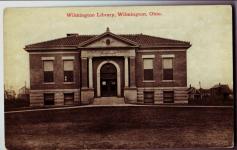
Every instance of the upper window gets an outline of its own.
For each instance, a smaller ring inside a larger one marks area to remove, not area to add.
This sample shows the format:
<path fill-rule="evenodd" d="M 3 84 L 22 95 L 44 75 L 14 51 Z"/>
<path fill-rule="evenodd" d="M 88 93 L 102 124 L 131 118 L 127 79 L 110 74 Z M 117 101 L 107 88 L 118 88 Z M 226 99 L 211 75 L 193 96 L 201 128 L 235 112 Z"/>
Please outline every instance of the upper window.
<path fill-rule="evenodd" d="M 163 80 L 173 80 L 173 58 L 163 58 Z"/>
<path fill-rule="evenodd" d="M 73 64 L 73 60 L 64 60 L 64 82 L 73 82 L 74 81 L 73 76 L 73 68 L 74 70 Z"/>
<path fill-rule="evenodd" d="M 153 59 L 151 58 L 144 58 L 143 61 L 144 75 L 144 80 L 153 80 Z"/>
<path fill-rule="evenodd" d="M 44 75 L 44 82 L 54 82 L 53 67 L 53 61 L 51 60 L 45 60 L 43 61 Z"/>

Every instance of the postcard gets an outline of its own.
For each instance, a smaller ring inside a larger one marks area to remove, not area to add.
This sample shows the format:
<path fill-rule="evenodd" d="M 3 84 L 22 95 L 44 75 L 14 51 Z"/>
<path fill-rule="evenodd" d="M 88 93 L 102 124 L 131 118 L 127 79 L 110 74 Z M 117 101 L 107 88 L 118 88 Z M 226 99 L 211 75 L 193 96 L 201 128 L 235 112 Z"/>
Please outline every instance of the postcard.
<path fill-rule="evenodd" d="M 233 69 L 232 7 L 228 5 L 191 5 L 187 6 L 125 6 L 103 7 L 62 7 L 6 8 L 4 12 L 4 80 L 5 132 L 6 149 L 117 149 L 192 148 L 225 148 L 233 146 L 234 126 Z"/>

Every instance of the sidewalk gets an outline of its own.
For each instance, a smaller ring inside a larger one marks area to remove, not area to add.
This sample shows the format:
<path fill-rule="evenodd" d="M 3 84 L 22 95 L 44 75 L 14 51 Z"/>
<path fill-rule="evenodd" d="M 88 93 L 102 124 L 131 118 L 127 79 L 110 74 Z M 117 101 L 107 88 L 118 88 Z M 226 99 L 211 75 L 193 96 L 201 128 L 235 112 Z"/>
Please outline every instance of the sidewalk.
<path fill-rule="evenodd" d="M 5 114 L 15 113 L 26 112 L 43 111 L 57 110 L 70 109 L 84 108 L 97 107 L 168 107 L 172 108 L 172 107 L 189 108 L 234 108 L 234 106 L 201 106 L 187 105 L 189 104 L 184 105 L 178 104 L 161 104 L 153 105 L 135 104 L 116 104 L 118 105 L 110 104 L 98 104 L 100 105 L 92 104 L 94 105 L 89 105 L 71 106 L 63 106 L 59 107 L 37 108 L 33 108 L 29 107 L 23 110 L 18 110 L 6 111 Z"/>

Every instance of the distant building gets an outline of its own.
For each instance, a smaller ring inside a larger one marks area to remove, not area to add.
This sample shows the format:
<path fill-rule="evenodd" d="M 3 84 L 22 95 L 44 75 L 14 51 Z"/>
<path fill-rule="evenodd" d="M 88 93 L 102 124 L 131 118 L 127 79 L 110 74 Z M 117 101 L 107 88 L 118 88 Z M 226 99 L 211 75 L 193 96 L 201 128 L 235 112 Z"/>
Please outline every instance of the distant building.
<path fill-rule="evenodd" d="M 6 90 L 4 90 L 4 99 L 7 100 L 15 100 L 16 96 L 16 94 L 14 90 L 10 89 Z"/>
<path fill-rule="evenodd" d="M 167 39 L 149 35 L 139 34 L 114 34 L 107 28 L 106 32 L 99 35 L 91 35 L 69 34 L 65 37 L 56 39 L 33 44 L 25 46 L 25 50 L 29 52 L 30 66 L 30 100 L 31 106 L 40 105 L 51 105 L 82 104 L 91 104 L 95 98 L 108 97 L 122 97 L 127 103 L 140 104 L 147 103 L 151 104 L 172 103 L 188 103 L 187 86 L 187 49 L 192 46 L 189 42 Z"/>
<path fill-rule="evenodd" d="M 23 86 L 23 87 L 19 89 L 19 92 L 17 96 L 18 99 L 29 100 L 29 97 L 30 89 L 25 86 Z"/>
<path fill-rule="evenodd" d="M 187 91 L 188 91 L 188 99 L 189 101 L 194 100 L 201 100 L 201 94 L 199 90 L 194 87 L 191 87 L 191 84 L 190 86 Z"/>
<path fill-rule="evenodd" d="M 211 92 L 210 89 L 206 89 L 200 88 L 199 90 L 201 99 L 204 100 L 205 100 L 211 96 Z"/>
<path fill-rule="evenodd" d="M 206 100 L 207 98 L 211 96 L 211 94 L 210 89 L 205 89 L 201 88 L 197 89 L 196 88 L 191 86 L 191 83 L 190 85 L 187 91 L 188 91 L 188 94 L 189 100 Z"/>
<path fill-rule="evenodd" d="M 227 98 L 229 96 L 233 93 L 232 91 L 227 84 L 222 84 L 220 83 L 214 86 L 210 89 L 211 91 L 211 95 L 214 96 L 223 96 L 223 98 Z"/>

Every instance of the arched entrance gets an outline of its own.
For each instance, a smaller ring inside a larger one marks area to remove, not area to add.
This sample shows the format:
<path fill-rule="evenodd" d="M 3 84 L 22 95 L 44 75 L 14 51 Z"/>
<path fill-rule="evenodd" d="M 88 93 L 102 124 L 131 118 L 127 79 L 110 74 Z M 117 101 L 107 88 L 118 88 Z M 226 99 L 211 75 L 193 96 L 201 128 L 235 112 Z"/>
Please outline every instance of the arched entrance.
<path fill-rule="evenodd" d="M 117 96 L 117 72 L 116 68 L 113 64 L 109 63 L 104 64 L 101 68 L 100 73 L 101 82 L 100 80 L 101 90 L 101 96 L 104 97 Z"/>
<path fill-rule="evenodd" d="M 105 61 L 101 62 L 97 69 L 97 96 L 100 97 L 100 96 L 104 97 L 117 96 L 121 96 L 121 95 L 120 70 L 119 66 L 116 62 L 112 61 Z"/>

